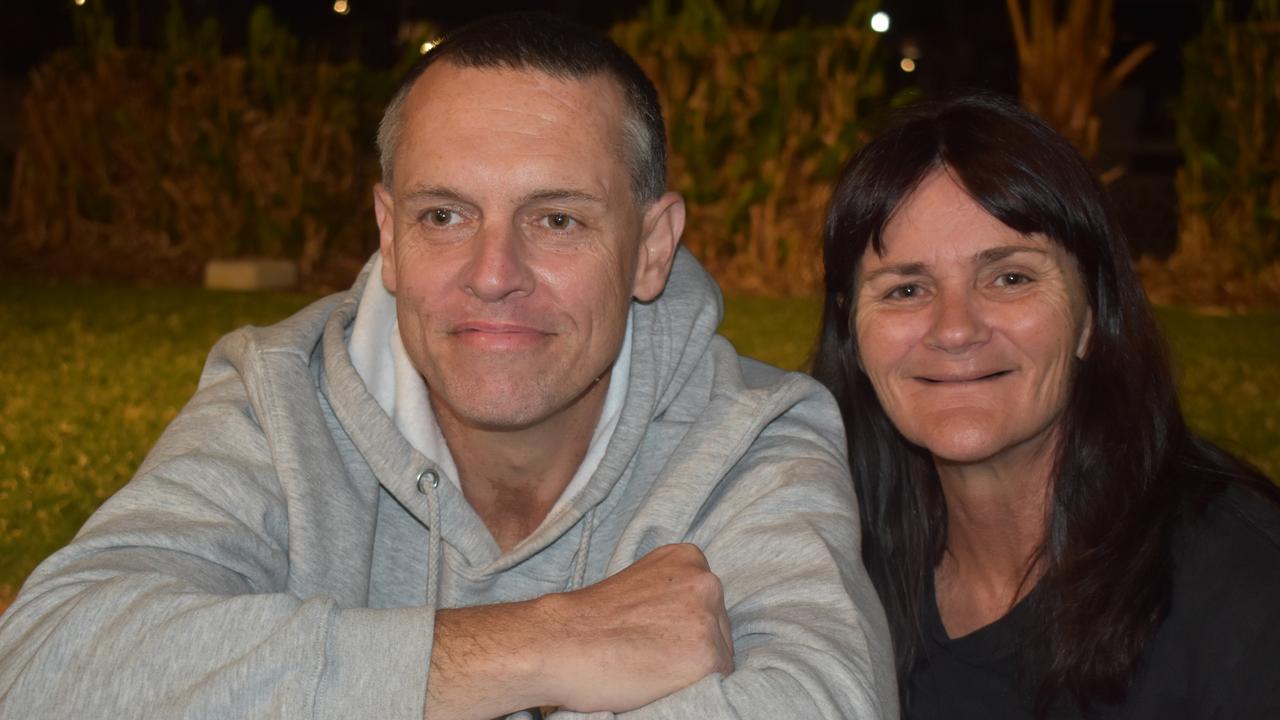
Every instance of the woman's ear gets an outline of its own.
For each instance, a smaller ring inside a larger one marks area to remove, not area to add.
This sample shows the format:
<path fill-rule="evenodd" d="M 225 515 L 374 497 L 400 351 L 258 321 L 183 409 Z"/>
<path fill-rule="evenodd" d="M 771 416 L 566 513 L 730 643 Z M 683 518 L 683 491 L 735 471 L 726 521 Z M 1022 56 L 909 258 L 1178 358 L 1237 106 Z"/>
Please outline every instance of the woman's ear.
<path fill-rule="evenodd" d="M 1093 317 L 1092 308 L 1086 308 L 1086 311 L 1083 324 L 1077 344 L 1075 355 L 1080 360 L 1084 360 L 1087 354 L 1088 349 L 1093 327 Z"/>

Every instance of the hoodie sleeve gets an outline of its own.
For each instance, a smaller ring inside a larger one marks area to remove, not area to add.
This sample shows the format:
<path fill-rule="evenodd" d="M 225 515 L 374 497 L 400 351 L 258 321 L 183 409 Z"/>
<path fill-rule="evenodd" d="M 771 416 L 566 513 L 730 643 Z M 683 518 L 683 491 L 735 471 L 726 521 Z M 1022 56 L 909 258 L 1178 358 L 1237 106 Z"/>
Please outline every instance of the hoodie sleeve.
<path fill-rule="evenodd" d="M 243 384 L 229 373 L 223 380 L 203 388 L 164 434 L 135 479 L 93 515 L 74 541 L 39 566 L 0 623 L 0 717 L 43 718 L 231 717 L 238 718 L 422 717 L 434 617 L 430 608 L 345 609 L 330 597 L 300 598 L 286 591 L 289 569 L 288 505 L 276 476 L 270 446 L 245 401 Z"/>
<path fill-rule="evenodd" d="M 687 539 L 702 547 L 712 570 L 721 580 L 734 637 L 736 670 L 727 678 L 715 673 L 676 693 L 621 716 L 637 720 L 691 718 L 759 719 L 796 718 L 897 718 L 899 710 L 892 649 L 887 624 L 880 602 L 861 561 L 859 522 L 855 497 L 848 473 L 838 412 L 825 392 L 816 391 L 769 424 L 721 482 Z M 556 718 L 580 717 L 575 713 L 560 713 Z M 607 718 L 607 713 L 582 717 Z"/>

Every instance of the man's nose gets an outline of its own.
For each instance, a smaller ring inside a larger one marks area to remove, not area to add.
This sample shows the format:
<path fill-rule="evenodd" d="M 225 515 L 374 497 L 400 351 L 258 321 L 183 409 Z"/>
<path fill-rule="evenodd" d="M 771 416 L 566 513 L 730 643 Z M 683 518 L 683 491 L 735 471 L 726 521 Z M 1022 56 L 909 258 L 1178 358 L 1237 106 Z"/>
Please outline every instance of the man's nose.
<path fill-rule="evenodd" d="M 499 302 L 509 298 L 527 295 L 533 290 L 535 278 L 526 256 L 527 249 L 516 231 L 509 224 L 496 225 L 484 225 L 469 241 L 471 245 L 471 256 L 462 278 L 465 291 L 485 302 Z"/>
<path fill-rule="evenodd" d="M 981 307 L 981 303 L 964 291 L 941 292 L 934 303 L 932 320 L 925 341 L 931 347 L 950 353 L 961 353 L 985 342 L 990 338 L 990 329 Z"/>

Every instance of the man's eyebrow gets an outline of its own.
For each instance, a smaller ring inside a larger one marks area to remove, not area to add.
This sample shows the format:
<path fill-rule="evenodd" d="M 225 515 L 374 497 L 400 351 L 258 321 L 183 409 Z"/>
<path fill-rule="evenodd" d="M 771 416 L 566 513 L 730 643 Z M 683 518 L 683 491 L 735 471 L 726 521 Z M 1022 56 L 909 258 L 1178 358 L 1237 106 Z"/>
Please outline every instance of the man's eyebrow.
<path fill-rule="evenodd" d="M 408 201 L 435 200 L 445 200 L 457 202 L 466 202 L 462 194 L 450 188 L 443 186 L 416 186 L 405 193 L 404 199 Z"/>
<path fill-rule="evenodd" d="M 600 204 L 604 204 L 605 200 L 588 192 L 570 189 L 548 189 L 531 192 L 521 199 L 521 205 L 539 202 L 550 201 L 576 201 Z"/>
<path fill-rule="evenodd" d="M 520 205 L 549 201 L 575 201 L 602 204 L 606 202 L 603 198 L 585 191 L 569 189 L 548 189 L 534 191 L 527 194 L 520 199 Z M 462 193 L 445 186 L 417 186 L 405 193 L 404 199 L 408 201 L 435 200 L 444 200 L 458 202 L 468 202 Z"/>

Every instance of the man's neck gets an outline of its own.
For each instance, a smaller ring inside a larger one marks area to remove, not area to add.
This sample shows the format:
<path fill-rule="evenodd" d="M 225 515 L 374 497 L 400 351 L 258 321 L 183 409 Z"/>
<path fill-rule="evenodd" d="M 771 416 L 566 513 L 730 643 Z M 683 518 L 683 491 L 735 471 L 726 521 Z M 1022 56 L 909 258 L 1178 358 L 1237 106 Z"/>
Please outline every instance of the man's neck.
<path fill-rule="evenodd" d="M 507 552 L 535 531 L 569 484 L 586 455 L 602 412 L 610 380 L 610 373 L 606 373 L 579 398 L 564 409 L 536 425 L 516 430 L 495 430 L 466 424 L 444 407 L 433 407 L 441 432 L 446 440 L 458 471 L 460 485 L 466 498 L 486 525 L 501 550 Z"/>

